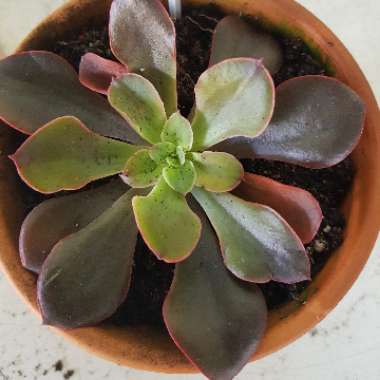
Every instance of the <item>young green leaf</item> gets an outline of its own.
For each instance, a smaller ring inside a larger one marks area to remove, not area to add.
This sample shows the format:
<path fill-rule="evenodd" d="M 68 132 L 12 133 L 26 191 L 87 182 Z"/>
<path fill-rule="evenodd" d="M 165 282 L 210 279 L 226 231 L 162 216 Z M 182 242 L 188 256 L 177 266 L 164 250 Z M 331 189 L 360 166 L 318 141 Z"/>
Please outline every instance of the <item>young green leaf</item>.
<path fill-rule="evenodd" d="M 113 109 L 104 98 L 83 87 L 78 80 L 78 76 L 72 66 L 59 56 L 49 52 L 39 51 L 31 51 L 10 56 L 0 61 L 0 118 L 16 129 L 27 134 L 32 134 L 38 129 L 52 120 L 64 116 L 71 115 L 80 119 L 93 131 L 102 135 L 141 144 L 141 139 Z"/>
<path fill-rule="evenodd" d="M 161 175 L 163 167 L 155 162 L 150 156 L 149 151 L 144 149 L 137 152 L 128 160 L 125 168 L 124 169 L 124 174 L 122 177 L 125 182 L 129 185 L 134 188 L 144 188 L 152 186 L 157 183 Z"/>
<path fill-rule="evenodd" d="M 230 274 L 224 265 L 215 234 L 207 219 L 203 214 L 198 213 L 201 218 L 203 227 L 201 239 L 192 256 L 185 261 L 176 265 L 174 280 L 169 293 L 164 303 L 163 312 L 165 323 L 172 338 L 176 344 L 191 362 L 196 366 L 210 379 L 229 380 L 236 376 L 253 355 L 265 331 L 267 318 L 267 310 L 264 298 L 259 288 L 253 284 L 243 283 Z"/>
<path fill-rule="evenodd" d="M 166 163 L 166 161 L 167 157 L 171 155 L 176 154 L 176 146 L 171 143 L 167 142 L 163 142 L 155 145 L 151 148 L 149 152 L 150 156 L 157 164 L 161 164 Z"/>
<path fill-rule="evenodd" d="M 163 129 L 161 136 L 161 141 L 173 143 L 176 146 L 180 146 L 186 151 L 190 151 L 192 147 L 193 141 L 193 134 L 191 126 L 189 121 L 185 118 L 178 112 L 170 117 Z"/>
<path fill-rule="evenodd" d="M 238 136 L 255 137 L 264 131 L 272 116 L 274 105 L 274 86 L 270 75 L 259 60 L 248 58 L 238 58 L 224 61 L 210 68 L 202 74 L 195 88 L 196 100 L 196 107 L 195 114 L 192 124 L 194 138 L 193 151 L 203 150 L 231 137 Z"/>
<path fill-rule="evenodd" d="M 167 185 L 166 181 L 162 178 L 149 195 L 145 197 L 138 196 L 133 199 L 133 207 L 136 220 L 138 226 L 141 234 L 148 247 L 153 251 L 158 258 L 169 263 L 179 262 L 185 259 L 190 255 L 197 244 L 201 233 L 201 224 L 199 219 L 189 207 L 184 196 L 177 192 Z"/>
<path fill-rule="evenodd" d="M 109 23 L 111 48 L 115 56 L 133 72 L 138 72 L 154 84 L 164 101 L 168 115 L 176 112 L 177 108 L 176 71 L 177 66 L 176 55 L 175 27 L 165 8 L 159 0 L 114 0 L 112 3 Z"/>
<path fill-rule="evenodd" d="M 274 211 L 268 207 L 253 203 L 247 202 L 227 193 L 220 194 L 207 192 L 199 188 L 194 188 L 193 194 L 208 216 L 219 238 L 225 263 L 229 270 L 241 279 L 256 283 L 265 283 L 272 280 L 284 283 L 295 283 L 310 279 L 310 263 L 302 243 L 286 222 Z"/>
<path fill-rule="evenodd" d="M 79 79 L 82 85 L 96 92 L 107 95 L 109 87 L 110 87 L 112 80 L 127 73 L 128 71 L 127 67 L 117 62 L 103 58 L 93 53 L 86 53 L 81 59 L 79 70 Z"/>
<path fill-rule="evenodd" d="M 75 328 L 92 325 L 100 322 L 111 316 L 126 298 L 130 285 L 134 253 L 137 236 L 137 229 L 134 219 L 131 204 L 132 198 L 137 192 L 133 189 L 116 201 L 113 206 L 80 231 L 66 238 L 56 245 L 43 265 L 38 281 L 38 300 L 45 324 L 66 328 Z"/>
<path fill-rule="evenodd" d="M 184 165 L 172 166 L 170 165 L 164 168 L 163 172 L 163 176 L 169 186 L 174 190 L 180 193 L 185 195 L 192 190 L 195 184 L 196 180 L 196 172 L 193 163 L 190 161 L 185 161 Z"/>
<path fill-rule="evenodd" d="M 263 60 L 264 66 L 269 70 L 271 74 L 275 74 L 281 67 L 283 60 L 283 53 L 280 45 L 272 35 L 256 30 L 247 22 L 240 17 L 232 15 L 226 17 L 219 22 L 214 33 L 211 54 L 210 65 L 216 64 L 226 59 L 242 57 L 249 57 Z"/>
<path fill-rule="evenodd" d="M 242 179 L 244 174 L 244 170 L 242 164 L 233 156 L 227 153 L 215 152 L 204 152 L 202 153 L 192 153 L 192 158 L 197 174 L 197 179 L 196 186 L 202 187 L 211 192 L 227 192 L 232 190 L 237 186 L 238 186 Z"/>
<path fill-rule="evenodd" d="M 318 202 L 309 192 L 295 187 L 286 185 L 262 176 L 246 173 L 241 185 L 236 189 L 235 194 L 248 201 L 262 204 L 270 207 L 279 213 L 285 219 L 298 235 L 304 244 L 308 243 L 314 238 L 318 231 L 323 218 L 322 211 Z"/>
<path fill-rule="evenodd" d="M 103 137 L 92 132 L 83 125 L 78 119 L 69 116 L 56 119 L 40 129 L 26 140 L 11 158 L 14 162 L 20 176 L 30 187 L 42 193 L 53 193 L 62 190 L 76 190 L 95 180 L 122 172 L 128 159 L 141 148 L 122 142 Z"/>
<path fill-rule="evenodd" d="M 32 210 L 28 215 L 24 221 L 21 228 L 19 240 L 19 249 L 22 263 L 25 268 L 36 273 L 39 273 L 43 263 L 56 243 L 67 236 L 82 229 L 108 209 L 112 204 L 129 189 L 121 180 L 118 179 L 94 189 L 51 199 L 45 201 Z"/>
<path fill-rule="evenodd" d="M 133 74 L 127 74 L 114 80 L 110 86 L 108 96 L 110 104 L 125 118 L 136 132 L 147 141 L 153 144 L 157 143 L 161 141 L 161 132 L 167 120 L 164 105 L 158 93 L 152 84 L 146 79 L 139 75 Z"/>

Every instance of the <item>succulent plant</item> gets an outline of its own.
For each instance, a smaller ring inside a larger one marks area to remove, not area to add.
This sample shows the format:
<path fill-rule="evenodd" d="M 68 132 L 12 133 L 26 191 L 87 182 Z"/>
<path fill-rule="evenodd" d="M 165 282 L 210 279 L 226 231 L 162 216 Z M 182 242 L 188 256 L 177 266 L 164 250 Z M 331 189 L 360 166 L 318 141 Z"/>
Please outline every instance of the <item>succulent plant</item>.
<path fill-rule="evenodd" d="M 338 80 L 319 76 L 308 76 L 290 80 L 275 89 L 271 77 L 282 65 L 281 47 L 271 36 L 257 31 L 238 16 L 228 16 L 219 23 L 215 32 L 209 69 L 202 74 L 195 88 L 196 101 L 190 120 L 184 118 L 177 109 L 175 27 L 159 0 L 113 0 L 110 23 L 111 49 L 120 62 L 110 61 L 91 53 L 83 57 L 78 76 L 68 63 L 50 52 L 34 51 L 17 54 L 0 61 L 0 117 L 12 127 L 30 136 L 11 157 L 22 179 L 34 190 L 48 194 L 66 190 L 78 190 L 95 180 L 120 175 L 104 184 L 43 202 L 26 217 L 20 233 L 20 250 L 23 266 L 38 274 L 38 303 L 45 323 L 67 329 L 96 324 L 111 316 L 125 299 L 130 285 L 136 241 L 138 231 L 158 259 L 176 264 L 174 280 L 163 307 L 164 320 L 172 339 L 193 364 L 212 380 L 232 379 L 250 359 L 265 332 L 267 311 L 264 298 L 256 284 L 271 281 L 294 283 L 310 279 L 310 263 L 303 244 L 311 241 L 319 229 L 323 214 L 318 203 L 308 192 L 256 175 L 245 173 L 237 158 L 262 158 L 288 162 L 314 169 L 332 166 L 350 154 L 359 140 L 364 125 L 365 107 L 358 95 Z M 108 95 L 108 100 L 90 90 Z"/>

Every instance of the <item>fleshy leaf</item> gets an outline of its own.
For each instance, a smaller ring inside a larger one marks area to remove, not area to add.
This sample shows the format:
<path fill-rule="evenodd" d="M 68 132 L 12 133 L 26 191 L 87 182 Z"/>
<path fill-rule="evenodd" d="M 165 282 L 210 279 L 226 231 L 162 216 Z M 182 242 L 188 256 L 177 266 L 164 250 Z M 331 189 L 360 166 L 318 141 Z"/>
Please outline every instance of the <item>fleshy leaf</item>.
<path fill-rule="evenodd" d="M 34 133 L 38 128 L 59 117 L 71 115 L 80 119 L 95 132 L 103 135 L 129 141 L 137 144 L 141 143 L 141 139 L 113 109 L 103 97 L 83 87 L 78 80 L 78 76 L 72 66 L 59 56 L 49 52 L 39 51 L 31 51 L 10 56 L 0 61 L 0 118 L 21 132 L 28 134 Z"/>
<path fill-rule="evenodd" d="M 152 84 L 148 80 L 141 76 L 136 74 L 126 74 L 112 82 L 108 96 L 110 104 L 126 119 L 137 133 L 147 141 L 153 144 L 157 143 L 161 141 L 160 135 L 167 120 L 164 105 L 158 93 Z"/>
<path fill-rule="evenodd" d="M 142 236 L 145 242 L 158 258 L 166 262 L 170 263 L 182 261 L 190 255 L 197 244 L 201 233 L 201 224 L 199 219 L 193 212 L 188 205 L 184 196 L 170 188 L 166 181 L 162 178 L 149 195 L 145 197 L 138 196 L 133 199 L 133 205 L 136 221 Z"/>
<path fill-rule="evenodd" d="M 174 190 L 180 193 L 185 195 L 192 190 L 195 184 L 196 180 L 196 172 L 193 163 L 190 161 L 185 161 L 184 165 L 172 166 L 167 166 L 163 171 L 163 176 L 169 186 Z"/>
<path fill-rule="evenodd" d="M 81 60 L 79 70 L 79 79 L 82 84 L 93 91 L 106 95 L 113 79 L 117 78 L 127 73 L 129 69 L 117 62 L 103 58 L 93 53 L 86 53 Z"/>
<path fill-rule="evenodd" d="M 154 84 L 164 101 L 168 115 L 177 111 L 176 71 L 177 67 L 176 58 L 176 36 L 174 24 L 160 0 L 113 0 L 110 16 L 110 41 L 112 50 L 115 56 L 133 72 L 138 72 Z"/>
<path fill-rule="evenodd" d="M 286 185 L 262 176 L 246 173 L 242 183 L 236 190 L 235 194 L 248 201 L 262 204 L 270 207 L 279 213 L 285 219 L 298 235 L 304 244 L 309 243 L 315 236 L 318 231 L 323 218 L 322 211 L 318 202 L 309 192 L 295 187 Z"/>
<path fill-rule="evenodd" d="M 192 153 L 192 158 L 197 174 L 197 180 L 196 185 L 212 192 L 225 192 L 233 190 L 241 181 L 244 175 L 244 170 L 242 164 L 233 156 L 227 153 L 217 152 L 206 152 L 200 153 Z"/>
<path fill-rule="evenodd" d="M 219 22 L 215 30 L 213 39 L 210 63 L 210 65 L 216 64 L 226 59 L 242 57 L 249 57 L 263 60 L 264 66 L 274 75 L 281 67 L 283 60 L 283 54 L 280 44 L 269 34 L 256 30 L 239 16 L 228 16 Z"/>
<path fill-rule="evenodd" d="M 193 143 L 193 134 L 191 126 L 189 121 L 185 118 L 178 112 L 171 116 L 164 127 L 161 136 L 162 141 L 172 143 L 176 146 L 180 146 L 186 151 L 190 151 Z"/>
<path fill-rule="evenodd" d="M 193 151 L 203 150 L 224 140 L 236 136 L 256 137 L 264 131 L 272 116 L 274 104 L 274 86 L 271 77 L 260 61 L 249 58 L 238 58 L 224 61 L 210 68 L 202 74 L 195 88 L 196 100 L 196 110 L 192 125 L 194 136 Z"/>
<path fill-rule="evenodd" d="M 273 210 L 268 207 L 259 204 L 247 202 L 228 193 L 217 194 L 207 192 L 199 188 L 194 188 L 193 194 L 208 216 L 219 238 L 226 267 L 239 278 L 256 283 L 265 283 L 272 280 L 284 283 L 295 283 L 310 279 L 310 263 L 301 241 L 287 223 Z"/>
<path fill-rule="evenodd" d="M 56 245 L 43 265 L 38 281 L 38 300 L 45 324 L 66 328 L 75 328 L 97 324 L 112 315 L 127 296 L 130 284 L 137 232 L 131 205 L 131 199 L 136 194 L 136 190 L 132 189 L 113 204 L 113 206 L 80 231 L 69 236 Z"/>
<path fill-rule="evenodd" d="M 161 175 L 163 168 L 153 160 L 150 156 L 149 151 L 144 149 L 139 151 L 132 156 L 127 162 L 124 172 L 125 175 L 122 176 L 123 180 L 129 185 L 134 188 L 144 188 L 152 186 L 157 183 Z"/>
<path fill-rule="evenodd" d="M 19 249 L 22 263 L 25 268 L 34 272 L 39 273 L 43 263 L 56 243 L 67 236 L 82 229 L 99 216 L 127 191 L 128 187 L 119 180 L 114 180 L 109 183 L 92 190 L 85 191 L 56 198 L 50 199 L 40 204 L 29 213 L 22 225 L 19 240 Z"/>
<path fill-rule="evenodd" d="M 344 84 L 335 79 L 321 76 L 306 76 L 286 81 L 277 88 L 276 107 L 272 121 L 264 133 L 255 139 L 235 138 L 218 145 L 216 149 L 229 152 L 241 158 L 258 157 L 291 163 L 310 168 L 323 168 L 332 166 L 340 162 L 349 155 L 358 143 L 364 127 L 365 115 L 365 105 L 358 95 Z"/>
<path fill-rule="evenodd" d="M 200 214 L 203 226 L 201 239 L 192 256 L 185 261 L 176 265 L 174 280 L 169 293 L 164 303 L 163 312 L 165 322 L 172 339 L 181 350 L 209 379 L 218 380 L 230 380 L 236 376 L 253 355 L 265 331 L 267 318 L 267 310 L 264 298 L 259 288 L 253 284 L 243 283 L 230 274 L 224 265 L 215 234 L 206 217 Z"/>
<path fill-rule="evenodd" d="M 129 157 L 141 148 L 95 134 L 85 127 L 78 119 L 69 116 L 58 118 L 41 128 L 26 140 L 11 158 L 16 165 L 20 177 L 32 188 L 42 193 L 53 193 L 62 190 L 76 190 L 95 180 L 122 172 Z"/>
<path fill-rule="evenodd" d="M 167 157 L 173 154 L 175 154 L 176 150 L 176 148 L 172 143 L 166 142 L 162 142 L 164 143 L 159 143 L 153 146 L 150 150 L 150 156 L 156 163 L 161 164 L 165 162 Z"/>

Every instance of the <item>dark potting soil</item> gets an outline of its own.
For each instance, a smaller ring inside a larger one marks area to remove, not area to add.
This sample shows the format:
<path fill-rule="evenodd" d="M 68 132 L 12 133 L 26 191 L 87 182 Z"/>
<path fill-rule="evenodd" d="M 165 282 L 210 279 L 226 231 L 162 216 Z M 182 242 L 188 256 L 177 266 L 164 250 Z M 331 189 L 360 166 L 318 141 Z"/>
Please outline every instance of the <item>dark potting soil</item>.
<path fill-rule="evenodd" d="M 312 273 L 313 277 L 321 270 L 331 254 L 342 243 L 345 220 L 338 208 L 349 191 L 354 175 L 354 171 L 351 159 L 347 159 L 333 168 L 318 170 L 311 170 L 292 165 L 261 160 L 244 160 L 243 164 L 248 171 L 264 175 L 273 179 L 308 190 L 320 201 L 324 214 L 324 218 L 320 231 L 307 248 L 312 264 Z M 194 103 L 194 86 L 198 78 L 208 67 L 212 34 L 217 23 L 225 14 L 212 5 L 207 7 L 185 9 L 183 18 L 176 22 L 177 34 L 178 86 L 180 110 L 184 115 L 188 115 Z M 110 321 L 119 324 L 146 324 L 162 325 L 161 307 L 173 277 L 174 266 L 158 261 L 139 236 L 136 252 L 132 283 L 127 300 Z M 282 68 L 274 77 L 276 85 L 290 78 L 310 74 L 326 75 L 325 67 L 314 57 L 309 49 L 301 39 L 285 37 L 279 34 L 275 34 L 283 49 L 285 59 Z M 80 58 L 87 52 L 92 52 L 113 60 L 114 58 L 109 46 L 107 26 L 90 30 L 86 30 L 78 36 L 67 41 L 59 41 L 53 51 L 64 57 L 78 69 Z M 307 302 L 303 293 L 308 283 L 289 285 L 272 282 L 261 286 L 269 308 L 274 308 L 291 300 L 296 300 L 302 303 Z"/>

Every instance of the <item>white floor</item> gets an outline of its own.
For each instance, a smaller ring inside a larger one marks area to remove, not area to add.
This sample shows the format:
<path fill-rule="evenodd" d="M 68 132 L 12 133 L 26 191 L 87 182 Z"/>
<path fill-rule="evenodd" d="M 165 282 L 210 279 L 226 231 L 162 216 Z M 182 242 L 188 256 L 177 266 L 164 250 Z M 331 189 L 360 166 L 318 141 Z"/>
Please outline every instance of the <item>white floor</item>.
<path fill-rule="evenodd" d="M 252 365 L 248 365 L 236 380 L 304 380 L 380 380 L 380 243 L 378 243 L 361 277 L 350 292 L 336 309 L 314 330 L 292 345 L 275 354 Z M 0 380 L 58 380 L 66 378 L 73 380 L 201 380 L 201 376 L 173 376 L 152 374 L 119 367 L 88 355 L 40 325 L 40 321 L 28 311 L 0 272 Z M 367 75 L 380 100 L 380 51 L 379 47 L 380 35 L 380 3 L 376 0 L 360 0 L 356 1 L 342 0 L 302 0 L 301 2 L 327 23 L 346 44 L 359 62 Z M 65 0 L 0 0 L 0 57 L 11 52 L 23 36 L 45 15 Z M 55 364 L 61 360 L 63 368 L 54 368 Z"/>

